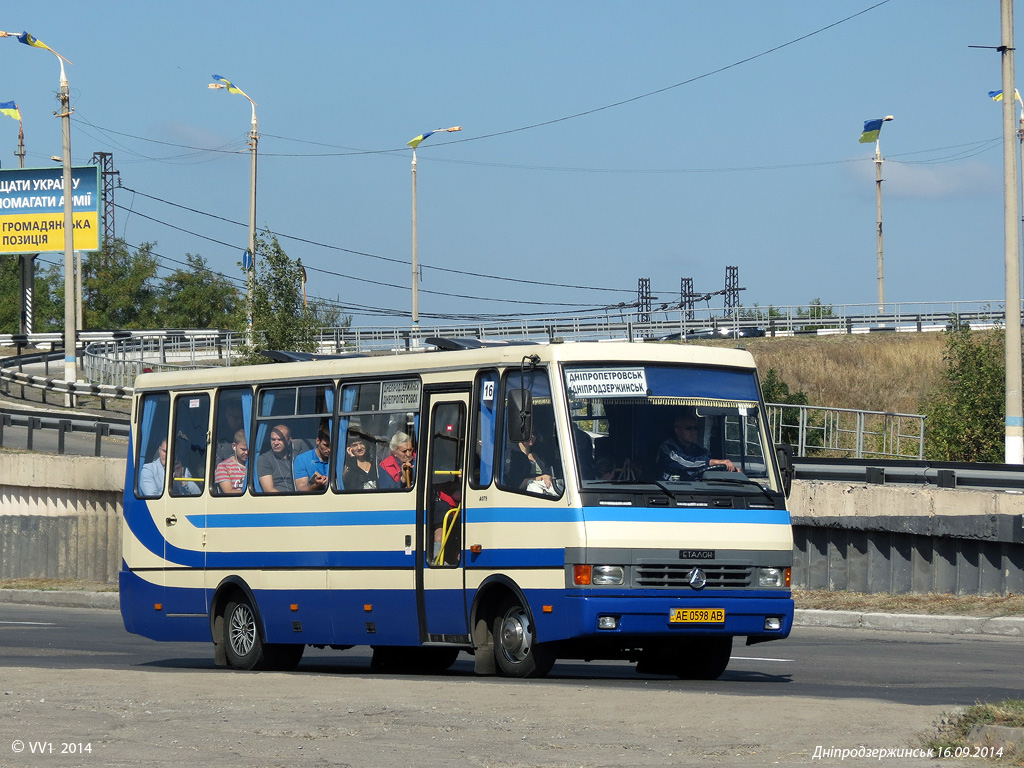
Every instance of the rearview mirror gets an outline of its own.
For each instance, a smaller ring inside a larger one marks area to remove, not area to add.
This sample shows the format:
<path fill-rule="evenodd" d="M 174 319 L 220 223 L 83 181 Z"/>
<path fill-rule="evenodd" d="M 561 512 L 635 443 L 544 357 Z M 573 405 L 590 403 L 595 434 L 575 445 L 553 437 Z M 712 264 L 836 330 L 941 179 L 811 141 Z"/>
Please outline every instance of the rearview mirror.
<path fill-rule="evenodd" d="M 788 498 L 791 492 L 792 482 L 795 471 L 793 463 L 793 447 L 788 444 L 776 444 L 775 449 L 777 462 L 785 496 Z"/>
<path fill-rule="evenodd" d="M 532 435 L 532 393 L 525 389 L 512 389 L 507 392 L 506 405 L 506 429 L 509 440 L 516 443 L 529 441 Z"/>

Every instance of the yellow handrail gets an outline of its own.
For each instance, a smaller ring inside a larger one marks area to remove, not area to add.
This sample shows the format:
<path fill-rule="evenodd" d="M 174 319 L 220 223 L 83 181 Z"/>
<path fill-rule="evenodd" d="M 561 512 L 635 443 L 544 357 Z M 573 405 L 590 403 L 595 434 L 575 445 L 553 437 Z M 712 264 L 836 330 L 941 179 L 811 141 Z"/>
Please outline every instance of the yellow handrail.
<path fill-rule="evenodd" d="M 454 528 L 454 524 L 457 519 L 460 512 L 460 505 L 450 509 L 446 512 L 442 522 L 442 536 L 441 545 L 437 555 L 434 560 L 433 565 L 437 566 L 444 565 L 444 554 L 449 537 Z"/>

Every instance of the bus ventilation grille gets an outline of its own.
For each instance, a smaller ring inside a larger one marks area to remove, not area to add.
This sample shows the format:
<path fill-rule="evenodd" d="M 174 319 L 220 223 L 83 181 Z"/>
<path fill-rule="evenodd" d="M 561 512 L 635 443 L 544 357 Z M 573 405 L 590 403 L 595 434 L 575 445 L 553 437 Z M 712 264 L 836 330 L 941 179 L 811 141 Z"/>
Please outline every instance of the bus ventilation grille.
<path fill-rule="evenodd" d="M 705 563 L 695 563 L 689 564 L 673 563 L 671 564 L 644 564 L 635 568 L 634 583 L 635 587 L 656 588 L 684 588 L 689 586 L 688 575 L 693 568 L 699 568 L 705 573 L 707 580 L 705 588 L 720 589 L 736 589 L 750 587 L 753 579 L 753 568 L 749 566 L 735 565 L 717 565 Z"/>

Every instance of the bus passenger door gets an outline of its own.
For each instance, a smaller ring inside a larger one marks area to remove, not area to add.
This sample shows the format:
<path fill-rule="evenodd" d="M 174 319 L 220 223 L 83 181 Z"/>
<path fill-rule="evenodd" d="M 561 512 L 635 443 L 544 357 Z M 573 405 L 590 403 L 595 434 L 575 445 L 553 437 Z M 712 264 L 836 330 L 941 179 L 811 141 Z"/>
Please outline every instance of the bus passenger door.
<path fill-rule="evenodd" d="M 426 403 L 421 412 L 427 416 L 427 423 L 420 425 L 422 434 L 426 435 L 426 456 L 420 456 L 417 462 L 423 474 L 418 497 L 419 544 L 417 589 L 421 637 L 426 642 L 468 642 L 469 636 L 464 592 L 463 539 L 465 512 L 462 505 L 467 454 L 466 444 L 469 392 L 425 393 Z"/>

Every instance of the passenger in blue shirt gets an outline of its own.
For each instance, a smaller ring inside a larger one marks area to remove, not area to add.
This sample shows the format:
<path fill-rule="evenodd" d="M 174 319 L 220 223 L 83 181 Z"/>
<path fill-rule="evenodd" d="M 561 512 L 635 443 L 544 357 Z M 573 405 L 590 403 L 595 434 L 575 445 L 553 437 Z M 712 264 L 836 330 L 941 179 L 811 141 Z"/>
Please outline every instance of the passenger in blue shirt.
<path fill-rule="evenodd" d="M 331 436 L 325 428 L 321 428 L 317 435 L 315 448 L 296 456 L 293 470 L 295 490 L 301 492 L 319 492 L 325 490 L 328 484 L 329 462 L 331 454 Z"/>

